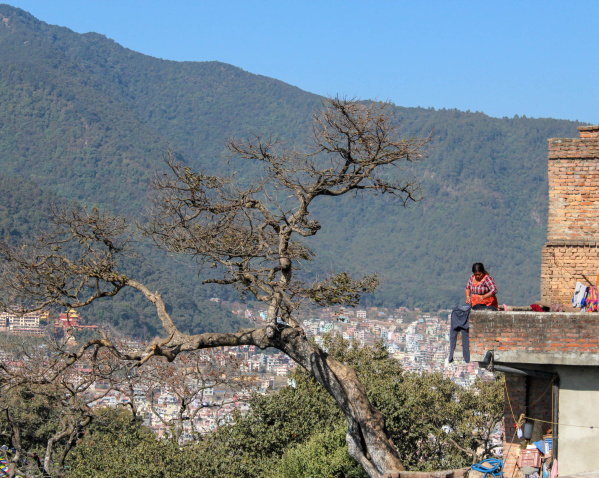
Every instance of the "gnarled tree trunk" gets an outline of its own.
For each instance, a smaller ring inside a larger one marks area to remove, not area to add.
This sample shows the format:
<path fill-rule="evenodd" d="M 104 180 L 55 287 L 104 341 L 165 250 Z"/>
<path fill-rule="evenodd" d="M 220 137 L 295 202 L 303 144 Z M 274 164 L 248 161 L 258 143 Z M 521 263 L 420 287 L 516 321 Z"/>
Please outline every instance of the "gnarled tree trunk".
<path fill-rule="evenodd" d="M 273 347 L 285 353 L 310 373 L 327 391 L 334 399 L 348 420 L 347 439 L 349 454 L 361 464 L 370 477 L 377 478 L 389 470 L 405 470 L 386 431 L 383 416 L 369 401 L 364 387 L 353 369 L 338 361 L 321 349 L 310 343 L 301 327 L 292 327 L 285 324 L 277 324 L 257 329 L 245 329 L 235 333 L 208 333 L 191 336 L 181 333 L 174 324 L 166 311 L 163 300 L 158 293 L 153 293 L 140 283 L 129 279 L 128 284 L 142 292 L 156 307 L 163 326 L 171 335 L 161 344 L 159 338 L 142 351 L 127 356 L 115 350 L 124 359 L 137 360 L 143 363 L 153 356 L 163 356 L 172 361 L 178 354 L 188 351 L 226 346 L 254 345 L 262 349 Z"/>
<path fill-rule="evenodd" d="M 359 462 L 370 477 L 378 478 L 388 470 L 405 470 L 385 429 L 384 416 L 369 402 L 365 389 L 354 370 L 335 359 L 319 348 L 312 345 L 299 330 L 286 327 L 275 341 L 275 347 L 284 352 L 309 372 L 328 392 L 334 399 L 347 418 L 348 428 L 346 439 L 350 455 Z"/>

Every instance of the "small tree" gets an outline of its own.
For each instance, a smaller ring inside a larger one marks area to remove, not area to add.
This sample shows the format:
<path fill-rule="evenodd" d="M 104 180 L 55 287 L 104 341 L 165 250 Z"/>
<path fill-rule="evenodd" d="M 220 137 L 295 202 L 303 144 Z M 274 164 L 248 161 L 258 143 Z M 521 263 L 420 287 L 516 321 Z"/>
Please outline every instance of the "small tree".
<path fill-rule="evenodd" d="M 91 422 L 93 415 L 91 404 L 111 391 L 110 386 L 100 391 L 93 391 L 92 387 L 99 379 L 109 383 L 120 366 L 109 352 L 96 347 L 83 348 L 78 356 L 79 363 L 85 363 L 85 368 L 74 369 L 71 353 L 67 352 L 66 341 L 53 341 L 38 337 L 0 336 L 0 346 L 4 359 L 0 367 L 0 443 L 7 448 L 6 458 L 17 471 L 28 476 L 51 476 L 64 472 L 65 460 L 82 433 Z"/>
<path fill-rule="evenodd" d="M 197 428 L 197 420 L 201 411 L 209 407 L 215 417 L 216 427 L 227 415 L 218 416 L 223 407 L 239 400 L 237 394 L 249 396 L 251 389 L 256 384 L 255 377 L 247 373 L 247 364 L 227 352 L 219 353 L 208 351 L 194 351 L 179 356 L 171 363 L 162 357 L 153 360 L 144 367 L 135 382 L 138 390 L 144 393 L 151 412 L 170 432 L 173 439 L 181 445 L 190 439 L 197 440 L 203 431 Z M 170 395 L 176 401 L 177 411 L 171 418 L 165 418 L 158 407 L 158 398 Z M 205 390 L 216 387 L 226 388 L 231 392 L 229 397 L 215 401 L 210 397 L 210 403 L 205 395 Z"/>
<path fill-rule="evenodd" d="M 159 294 L 121 272 L 120 261 L 129 248 L 128 222 L 94 210 L 77 210 L 55 214 L 57 232 L 42 239 L 35 246 L 16 249 L 4 247 L 4 284 L 12 297 L 40 308 L 54 304 L 75 308 L 87 305 L 99 298 L 114 296 L 126 286 L 136 289 L 155 305 L 167 337 L 155 339 L 145 350 L 123 352 L 106 337 L 89 341 L 81 350 L 97 346 L 107 348 L 120 358 L 145 363 L 153 356 L 165 356 L 170 362 L 183 352 L 226 346 L 255 345 L 261 348 L 273 347 L 286 353 L 322 384 L 343 412 L 348 422 L 346 439 L 350 453 L 371 477 L 377 477 L 389 470 L 403 468 L 392 441 L 386 433 L 383 416 L 370 402 L 354 370 L 333 358 L 309 341 L 296 315 L 302 301 L 309 300 L 323 306 L 339 304 L 356 305 L 364 292 L 372 292 L 377 284 L 376 275 L 355 280 L 342 273 L 309 284 L 298 275 L 302 263 L 313 258 L 311 249 L 301 241 L 317 234 L 322 225 L 309 215 L 316 203 L 327 198 L 370 193 L 390 195 L 402 204 L 419 199 L 418 183 L 404 179 L 398 180 L 397 168 L 421 158 L 430 138 L 402 139 L 385 103 L 367 105 L 333 98 L 314 119 L 311 137 L 304 150 L 288 149 L 275 142 L 258 137 L 245 141 L 231 141 L 228 145 L 236 160 L 257 162 L 264 174 L 251 185 L 234 176 L 226 178 L 197 173 L 167 158 L 171 173 L 157 179 L 155 185 L 157 192 L 151 219 L 141 227 L 159 248 L 171 253 L 191 255 L 201 266 L 208 265 L 220 274 L 203 281 L 236 287 L 242 294 L 249 294 L 267 306 L 267 326 L 230 333 L 185 334 L 178 329 Z"/>

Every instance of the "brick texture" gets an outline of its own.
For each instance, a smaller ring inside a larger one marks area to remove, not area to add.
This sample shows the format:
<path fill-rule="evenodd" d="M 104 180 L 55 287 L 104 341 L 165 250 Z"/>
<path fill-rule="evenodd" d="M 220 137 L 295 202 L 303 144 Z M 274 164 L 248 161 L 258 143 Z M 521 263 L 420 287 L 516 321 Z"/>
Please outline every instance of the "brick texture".
<path fill-rule="evenodd" d="M 583 138 L 595 138 L 599 137 L 599 125 L 596 125 L 592 126 L 588 126 L 578 127 L 577 129 L 580 133 L 580 137 Z"/>
<path fill-rule="evenodd" d="M 595 285 L 599 265 L 599 126 L 578 127 L 581 138 L 572 139 L 549 139 L 549 157 L 548 168 L 549 202 L 547 237 L 547 242 L 542 252 L 541 287 L 541 299 L 546 302 L 570 305 L 576 281 L 582 282 L 586 285 Z"/>
<path fill-rule="evenodd" d="M 504 416 L 504 476 L 523 478 L 523 474 L 518 470 L 517 463 L 521 448 L 525 439 L 517 437 L 516 430 L 514 426 L 521 414 L 533 419 L 539 420 L 538 425 L 540 432 L 545 435 L 551 428 L 551 424 L 545 422 L 551 422 L 552 412 L 552 384 L 550 379 L 509 374 L 506 374 L 506 386 Z"/>
<path fill-rule="evenodd" d="M 553 243 L 549 242 L 542 248 L 541 279 L 541 300 L 548 303 L 557 303 L 570 306 L 576 282 L 581 282 L 586 285 L 596 285 L 597 275 L 599 271 L 599 243 L 589 241 L 581 244 L 569 243 Z"/>
<path fill-rule="evenodd" d="M 471 355 L 483 358 L 487 351 L 517 351 L 543 353 L 571 352 L 599 353 L 599 313 L 565 313 L 481 312 L 473 311 L 470 316 L 470 343 Z"/>
<path fill-rule="evenodd" d="M 597 141 L 597 137 L 575 138 L 552 138 L 548 140 L 549 144 L 549 160 L 566 159 L 594 159 L 599 157 L 599 144 Z"/>
<path fill-rule="evenodd" d="M 548 172 L 549 188 L 549 201 L 547 241 L 542 251 L 541 286 L 541 298 L 544 302 L 570 305 L 576 281 L 580 281 L 587 285 L 596 285 L 596 277 L 599 270 L 599 126 L 578 127 L 580 139 L 550 139 Z M 599 353 L 599 314 L 557 313 L 482 313 L 472 312 L 470 319 L 471 354 L 480 359 L 489 351 L 511 353 L 516 352 L 546 354 Z M 524 439 L 517 438 L 515 424 L 521 415 L 534 420 L 536 433 L 546 434 L 552 427 L 552 379 L 512 374 L 507 372 L 504 415 L 504 477 L 524 477 L 516 465 Z"/>
<path fill-rule="evenodd" d="M 591 159 L 557 159 L 549 161 L 548 170 L 549 193 L 548 228 L 547 241 L 591 240 L 596 241 L 599 233 L 599 149 L 595 153 L 598 157 Z M 595 140 L 588 140 L 596 143 L 599 148 L 599 139 Z"/>

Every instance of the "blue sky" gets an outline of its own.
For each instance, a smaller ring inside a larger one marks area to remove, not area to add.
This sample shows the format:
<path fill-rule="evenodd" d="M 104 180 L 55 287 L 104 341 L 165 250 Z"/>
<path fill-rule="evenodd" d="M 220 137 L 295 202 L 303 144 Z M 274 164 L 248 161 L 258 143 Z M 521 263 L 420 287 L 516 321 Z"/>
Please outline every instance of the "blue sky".
<path fill-rule="evenodd" d="M 509 116 L 548 117 L 599 123 L 599 107 L 597 46 L 599 38 L 599 2 L 577 0 L 461 1 L 456 0 L 386 1 L 216 0 L 14 0 L 7 3 L 26 10 L 47 23 L 64 26 L 81 33 L 92 31 L 104 34 L 126 47 L 152 56 L 179 61 L 199 61 L 216 60 L 232 64 L 250 72 L 273 77 L 317 94 L 389 100 L 399 105 L 480 111 L 495 117 Z"/>

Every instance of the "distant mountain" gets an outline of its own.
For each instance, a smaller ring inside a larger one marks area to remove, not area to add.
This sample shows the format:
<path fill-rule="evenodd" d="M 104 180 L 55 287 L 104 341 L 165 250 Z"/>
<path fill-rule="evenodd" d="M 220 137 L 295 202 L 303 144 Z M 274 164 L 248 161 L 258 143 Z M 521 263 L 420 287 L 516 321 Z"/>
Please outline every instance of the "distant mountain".
<path fill-rule="evenodd" d="M 162 167 L 164 153 L 169 148 L 175 149 L 184 155 L 190 166 L 226 170 L 221 158 L 226 138 L 250 132 L 272 131 L 290 138 L 303 134 L 307 118 L 321 99 L 278 81 L 246 73 L 239 69 L 222 63 L 179 63 L 155 59 L 126 49 L 99 34 L 80 35 L 67 29 L 44 24 L 22 10 L 2 5 L 0 37 L 1 54 L 0 91 L 3 100 L 0 108 L 2 169 L 5 173 L 28 176 L 42 186 L 58 189 L 63 197 L 114 204 L 119 209 L 136 210 L 144 203 L 148 183 L 156 168 Z"/>
<path fill-rule="evenodd" d="M 149 179 L 163 168 L 163 154 L 169 149 L 177 151 L 182 160 L 194 168 L 217 173 L 229 173 L 231 166 L 223 159 L 226 138 L 251 134 L 269 135 L 293 143 L 300 143 L 308 130 L 311 114 L 320 106 L 322 98 L 289 85 L 218 62 L 177 62 L 155 59 L 127 49 L 96 33 L 80 35 L 65 28 L 45 24 L 22 10 L 0 4 L 0 174 L 24 178 L 65 200 L 101 204 L 123 213 L 136 214 L 146 208 Z M 427 309 L 451 307 L 463 299 L 463 291 L 472 262 L 483 261 L 498 283 L 500 302 L 529 304 L 539 297 L 540 250 L 545 238 L 547 209 L 547 137 L 574 137 L 578 123 L 548 119 L 492 118 L 480 113 L 395 107 L 407 136 L 435 133 L 435 141 L 429 159 L 407 172 L 422 180 L 426 199 L 405 209 L 378 198 L 321 202 L 315 209 L 325 226 L 313 243 L 319 259 L 309 266 L 315 274 L 344 269 L 356 274 L 377 271 L 383 280 L 379 293 L 365 299 L 366 304 L 419 306 Z M 205 292 L 194 275 L 186 272 L 179 280 L 204 301 L 215 289 Z M 248 164 L 236 174 L 251 176 L 255 170 Z"/>
<path fill-rule="evenodd" d="M 202 290 L 199 282 L 192 272 L 183 277 L 177 275 L 171 261 L 163 255 L 155 252 L 147 254 L 148 248 L 140 245 L 140 254 L 127 263 L 123 272 L 132 277 L 143 277 L 144 282 L 151 288 L 157 290 L 164 290 L 164 297 L 168 308 L 173 310 L 173 314 L 181 328 L 192 333 L 199 333 L 217 330 L 230 331 L 249 325 L 245 320 L 234 315 L 219 305 L 206 299 L 209 291 Z M 62 206 L 66 203 L 54 193 L 42 190 L 34 182 L 0 174 L 0 238 L 18 246 L 31 237 L 44 235 L 48 218 L 52 213 L 52 207 Z M 99 323 L 116 325 L 120 332 L 141 337 L 152 338 L 159 333 L 161 326 L 154 307 L 139 293 L 127 290 L 112 299 L 98 301 L 81 312 L 84 322 L 90 324 Z"/>

